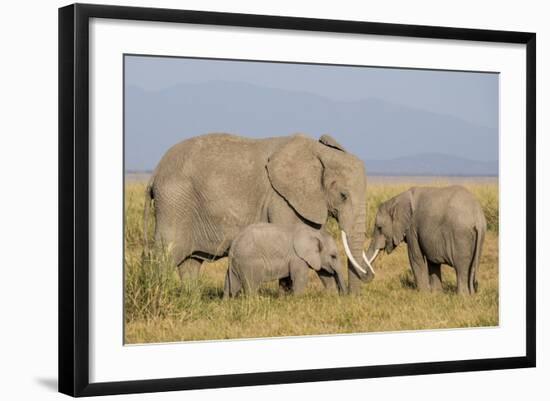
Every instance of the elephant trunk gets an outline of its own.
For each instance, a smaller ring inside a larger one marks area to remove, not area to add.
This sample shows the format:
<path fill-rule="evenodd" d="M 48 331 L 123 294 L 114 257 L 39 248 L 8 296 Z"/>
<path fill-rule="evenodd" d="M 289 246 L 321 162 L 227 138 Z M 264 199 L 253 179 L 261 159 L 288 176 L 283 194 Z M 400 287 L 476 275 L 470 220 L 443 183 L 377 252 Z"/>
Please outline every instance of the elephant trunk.
<path fill-rule="evenodd" d="M 374 278 L 375 274 L 370 264 L 367 264 L 363 258 L 364 235 L 365 227 L 365 212 L 363 211 L 354 223 L 353 228 L 350 235 L 344 231 L 342 233 L 342 238 L 348 261 L 349 285 L 349 291 L 353 293 L 359 290 L 361 281 L 370 282 Z"/>
<path fill-rule="evenodd" d="M 347 287 L 346 287 L 344 278 L 342 272 L 341 267 L 335 270 L 335 279 L 337 284 L 338 290 L 340 295 L 346 295 L 347 293 Z"/>

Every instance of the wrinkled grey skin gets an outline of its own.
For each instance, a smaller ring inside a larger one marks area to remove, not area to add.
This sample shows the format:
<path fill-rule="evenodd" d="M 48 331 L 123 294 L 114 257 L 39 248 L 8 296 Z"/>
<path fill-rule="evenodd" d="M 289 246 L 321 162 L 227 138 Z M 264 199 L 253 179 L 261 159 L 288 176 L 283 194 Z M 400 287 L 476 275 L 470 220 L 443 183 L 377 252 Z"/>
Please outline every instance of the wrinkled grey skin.
<path fill-rule="evenodd" d="M 369 281 L 375 276 L 367 268 L 361 256 L 365 238 L 366 204 L 366 175 L 363 162 L 344 150 L 331 136 L 323 135 L 319 141 L 303 135 L 261 139 L 252 139 L 226 134 L 208 134 L 185 140 L 169 149 L 157 166 L 146 190 L 145 226 L 147 222 L 149 200 L 154 199 L 154 210 L 156 218 L 155 240 L 171 244 L 175 263 L 180 269 L 180 275 L 197 277 L 202 261 L 226 256 L 233 240 L 244 227 L 259 222 L 308 225 L 319 229 L 323 227 L 329 215 L 333 215 L 347 235 L 351 253 L 368 274 L 361 273 L 348 261 L 349 288 L 352 292 L 358 290 L 361 280 Z M 336 284 L 334 277 L 321 275 L 325 287 L 334 288 Z"/>
<path fill-rule="evenodd" d="M 457 292 L 461 294 L 474 294 L 477 288 L 476 273 L 479 265 L 486 228 L 486 222 L 481 206 L 475 197 L 462 186 L 451 186 L 442 188 L 414 187 L 381 204 L 377 214 L 372 240 L 366 254 L 370 261 L 376 249 L 385 250 L 388 254 L 404 240 L 407 244 L 410 264 L 419 290 L 441 291 L 441 264 L 446 264 L 455 268 L 457 277 Z"/>
<path fill-rule="evenodd" d="M 345 294 L 346 290 L 342 264 L 336 244 L 331 235 L 322 230 L 316 230 L 301 224 L 289 226 L 265 223 L 258 223 L 247 227 L 235 238 L 229 252 L 229 261 L 224 290 L 224 297 L 231 297 L 237 295 L 241 290 L 246 293 L 256 293 L 262 283 L 274 280 L 289 279 L 289 286 L 294 294 L 302 294 L 307 285 L 309 268 L 317 272 L 322 270 L 335 277 L 340 294 Z"/>

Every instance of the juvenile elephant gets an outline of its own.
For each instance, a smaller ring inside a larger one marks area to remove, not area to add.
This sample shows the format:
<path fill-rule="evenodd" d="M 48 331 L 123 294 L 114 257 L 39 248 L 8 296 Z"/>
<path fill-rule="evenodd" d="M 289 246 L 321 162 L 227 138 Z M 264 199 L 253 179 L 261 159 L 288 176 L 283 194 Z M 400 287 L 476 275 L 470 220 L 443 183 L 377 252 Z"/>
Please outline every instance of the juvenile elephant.
<path fill-rule="evenodd" d="M 248 226 L 235 238 L 229 252 L 229 265 L 226 277 L 224 291 L 224 297 L 233 297 L 242 290 L 246 293 L 255 293 L 263 282 L 289 278 L 291 290 L 296 294 L 302 293 L 307 286 L 309 268 L 319 272 L 323 270 L 335 277 L 340 294 L 344 294 L 346 291 L 341 262 L 336 244 L 331 235 L 322 230 L 315 230 L 303 225 L 280 225 L 265 223 L 259 223 Z"/>
<path fill-rule="evenodd" d="M 361 259 L 365 237 L 366 207 L 366 174 L 363 162 L 347 151 L 330 136 L 324 134 L 318 141 L 302 134 L 272 138 L 253 139 L 227 134 L 206 134 L 183 141 L 169 149 L 158 164 L 147 186 L 144 219 L 146 229 L 149 206 L 153 206 L 156 219 L 155 239 L 159 242 L 170 244 L 175 264 L 183 275 L 197 276 L 203 260 L 212 260 L 226 256 L 233 240 L 240 231 L 251 224 L 262 222 L 281 224 L 299 224 L 320 229 L 326 224 L 328 216 L 332 216 L 338 221 L 348 259 L 349 287 L 352 291 L 358 290 L 361 281 L 369 282 L 374 276 L 374 270 Z M 326 287 L 336 287 L 334 277 L 321 276 Z"/>
<path fill-rule="evenodd" d="M 481 206 L 475 197 L 462 186 L 451 186 L 443 188 L 413 187 L 380 205 L 376 218 L 373 237 L 365 257 L 372 263 L 381 249 L 385 249 L 388 254 L 403 241 L 407 242 L 409 259 L 418 290 L 441 290 L 441 264 L 452 266 L 456 271 L 458 293 L 474 294 L 477 288 L 476 273 L 479 265 L 486 228 L 486 222 Z"/>

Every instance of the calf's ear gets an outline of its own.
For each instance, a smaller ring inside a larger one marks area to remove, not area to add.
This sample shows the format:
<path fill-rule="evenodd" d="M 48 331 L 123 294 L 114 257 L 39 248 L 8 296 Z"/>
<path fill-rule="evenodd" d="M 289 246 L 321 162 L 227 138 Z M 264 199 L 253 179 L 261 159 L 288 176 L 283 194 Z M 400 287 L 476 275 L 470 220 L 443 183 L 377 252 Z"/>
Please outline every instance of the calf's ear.
<path fill-rule="evenodd" d="M 312 234 L 297 234 L 294 239 L 294 249 L 297 255 L 308 264 L 309 267 L 316 271 L 321 270 L 321 253 L 323 245 L 320 239 L 316 236 Z"/>

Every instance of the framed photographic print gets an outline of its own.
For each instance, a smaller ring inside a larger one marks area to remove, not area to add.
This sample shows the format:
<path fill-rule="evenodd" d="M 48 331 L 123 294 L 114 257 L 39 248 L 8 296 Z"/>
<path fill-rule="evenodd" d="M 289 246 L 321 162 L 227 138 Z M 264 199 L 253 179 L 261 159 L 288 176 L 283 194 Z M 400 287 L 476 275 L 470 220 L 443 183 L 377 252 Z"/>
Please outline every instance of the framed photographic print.
<path fill-rule="evenodd" d="M 535 34 L 531 33 L 194 11 L 77 4 L 59 9 L 59 391 L 74 396 L 82 396 L 531 367 L 535 364 Z"/>

